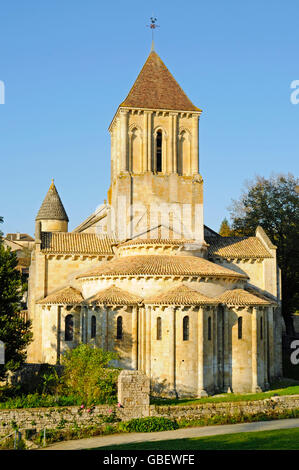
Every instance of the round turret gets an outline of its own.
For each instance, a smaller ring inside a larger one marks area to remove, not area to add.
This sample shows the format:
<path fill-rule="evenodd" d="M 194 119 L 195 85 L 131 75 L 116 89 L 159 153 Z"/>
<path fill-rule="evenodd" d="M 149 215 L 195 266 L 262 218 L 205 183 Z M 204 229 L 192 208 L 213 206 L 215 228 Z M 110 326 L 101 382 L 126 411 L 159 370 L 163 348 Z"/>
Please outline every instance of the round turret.
<path fill-rule="evenodd" d="M 69 220 L 56 188 L 54 184 L 54 180 L 52 180 L 50 187 L 47 193 L 35 219 L 37 223 L 41 222 L 41 231 L 46 232 L 68 232 L 68 222 Z"/>

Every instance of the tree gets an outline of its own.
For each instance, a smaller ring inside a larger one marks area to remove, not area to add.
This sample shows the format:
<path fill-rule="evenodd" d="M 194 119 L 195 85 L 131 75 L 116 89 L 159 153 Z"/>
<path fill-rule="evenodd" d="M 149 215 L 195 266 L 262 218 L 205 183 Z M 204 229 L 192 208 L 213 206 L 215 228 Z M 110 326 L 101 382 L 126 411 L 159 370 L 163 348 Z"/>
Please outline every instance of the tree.
<path fill-rule="evenodd" d="M 90 404 L 94 402 L 108 403 L 115 400 L 116 394 L 116 382 L 119 371 L 108 366 L 110 362 L 117 359 L 118 355 L 114 352 L 107 351 L 85 344 L 81 344 L 75 348 L 66 352 L 63 357 L 62 362 L 64 369 L 61 380 L 64 391 L 69 394 L 73 394 L 81 398 L 83 403 Z"/>
<path fill-rule="evenodd" d="M 0 365 L 0 378 L 4 378 L 8 370 L 16 370 L 22 365 L 26 358 L 26 348 L 32 339 L 32 334 L 30 330 L 31 322 L 27 321 L 20 315 L 21 305 L 21 301 L 23 293 L 21 277 L 20 273 L 16 270 L 17 262 L 17 258 L 16 254 L 5 248 L 0 239 L 0 340 L 4 342 L 5 346 L 5 365 Z"/>
<path fill-rule="evenodd" d="M 234 233 L 229 224 L 227 219 L 225 217 L 222 222 L 219 230 L 219 234 L 224 237 L 233 236 L 234 236 Z"/>
<path fill-rule="evenodd" d="M 238 200 L 233 201 L 230 211 L 232 222 L 232 228 L 236 235 L 245 236 L 254 235 L 257 226 L 261 225 L 271 240 L 277 247 L 277 257 L 282 275 L 282 311 L 286 324 L 288 332 L 292 334 L 292 324 L 290 315 L 299 309 L 299 246 L 298 242 L 299 234 L 299 199 L 296 189 L 299 180 L 291 174 L 286 175 L 273 175 L 268 179 L 258 176 L 252 181 L 248 183 L 246 190 Z"/>

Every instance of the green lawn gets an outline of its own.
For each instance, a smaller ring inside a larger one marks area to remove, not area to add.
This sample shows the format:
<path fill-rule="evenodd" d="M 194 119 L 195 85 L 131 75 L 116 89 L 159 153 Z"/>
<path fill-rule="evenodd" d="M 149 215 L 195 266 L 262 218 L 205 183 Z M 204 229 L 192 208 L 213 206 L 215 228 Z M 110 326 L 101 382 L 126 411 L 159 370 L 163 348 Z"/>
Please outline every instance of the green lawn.
<path fill-rule="evenodd" d="M 299 382 L 291 379 L 283 379 L 285 380 L 272 384 L 270 391 L 260 393 L 238 394 L 232 394 L 234 393 L 211 396 L 205 398 L 195 399 L 167 399 L 151 398 L 151 404 L 162 406 L 165 405 L 180 405 L 184 406 L 188 405 L 195 405 L 205 403 L 234 402 L 232 401 L 254 401 L 269 398 L 275 395 L 283 396 L 284 395 L 292 395 L 299 394 Z"/>
<path fill-rule="evenodd" d="M 248 432 L 218 436 L 171 440 L 127 444 L 115 446 L 105 447 L 105 450 L 299 450 L 299 427 L 292 429 L 268 431 Z M 98 448 L 90 450 L 103 450 L 103 448 Z"/>

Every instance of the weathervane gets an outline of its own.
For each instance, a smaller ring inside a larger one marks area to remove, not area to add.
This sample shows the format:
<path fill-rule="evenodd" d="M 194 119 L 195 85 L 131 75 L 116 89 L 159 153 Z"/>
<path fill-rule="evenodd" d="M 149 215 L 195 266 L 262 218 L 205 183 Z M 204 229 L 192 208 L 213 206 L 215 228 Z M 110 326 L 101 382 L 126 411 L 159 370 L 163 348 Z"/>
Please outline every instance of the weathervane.
<path fill-rule="evenodd" d="M 153 52 L 154 48 L 154 33 L 155 29 L 159 27 L 160 26 L 156 24 L 157 20 L 157 18 L 156 17 L 152 17 L 150 18 L 151 22 L 150 25 L 146 25 L 152 30 L 152 45 L 151 49 Z"/>

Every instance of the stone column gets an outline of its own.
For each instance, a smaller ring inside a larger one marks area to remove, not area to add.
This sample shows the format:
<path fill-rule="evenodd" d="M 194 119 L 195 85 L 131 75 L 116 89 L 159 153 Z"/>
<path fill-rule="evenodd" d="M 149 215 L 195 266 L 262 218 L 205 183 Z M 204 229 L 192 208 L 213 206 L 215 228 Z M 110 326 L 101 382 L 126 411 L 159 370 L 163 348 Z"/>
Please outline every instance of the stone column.
<path fill-rule="evenodd" d="M 176 126 L 176 113 L 171 112 L 170 114 L 169 112 L 169 125 L 168 129 L 169 137 L 169 143 L 168 148 L 167 161 L 166 172 L 168 173 L 172 173 L 176 171 L 174 168 L 174 163 L 176 151 L 176 134 L 175 130 Z"/>
<path fill-rule="evenodd" d="M 262 391 L 261 390 L 261 389 L 258 385 L 258 327 L 257 322 L 258 320 L 257 309 L 258 308 L 254 307 L 252 313 L 252 391 L 253 393 Z"/>
<path fill-rule="evenodd" d="M 193 114 L 192 117 L 192 133 L 191 154 L 191 169 L 190 174 L 195 174 L 199 172 L 198 157 L 199 153 L 198 138 L 198 125 L 199 117 L 197 114 Z"/>
<path fill-rule="evenodd" d="M 61 306 L 56 305 L 57 313 L 57 356 L 56 360 L 57 364 L 60 364 L 61 345 Z"/>
<path fill-rule="evenodd" d="M 204 344 L 205 340 L 204 333 L 204 311 L 203 307 L 200 307 L 198 313 L 198 335 L 197 333 L 198 339 L 198 391 L 197 393 L 198 397 L 202 397 L 207 396 L 207 393 L 204 388 Z"/>
<path fill-rule="evenodd" d="M 137 370 L 138 368 L 138 321 L 137 310 L 137 306 L 133 306 L 132 309 L 132 369 Z"/>
<path fill-rule="evenodd" d="M 170 394 L 176 395 L 176 338 L 176 307 L 168 307 L 169 317 L 169 388 Z"/>
<path fill-rule="evenodd" d="M 263 309 L 263 332 L 264 352 L 264 386 L 267 390 L 269 388 L 268 369 L 268 325 L 267 308 Z"/>
<path fill-rule="evenodd" d="M 173 148 L 172 155 L 173 159 L 172 164 L 172 171 L 175 173 L 177 173 L 178 169 L 177 170 L 178 146 L 178 138 L 177 125 L 178 115 L 174 113 L 172 116 L 172 120 L 173 140 Z"/>
<path fill-rule="evenodd" d="M 218 387 L 219 391 L 223 391 L 224 387 L 223 376 L 223 364 L 224 360 L 223 353 L 223 328 L 224 314 L 224 310 L 222 306 L 217 307 L 217 322 L 218 320 L 217 327 L 218 349 L 218 360 L 217 364 L 218 368 Z"/>
<path fill-rule="evenodd" d="M 145 325 L 145 343 L 146 365 L 146 374 L 149 378 L 151 375 L 151 307 L 147 306 L 146 309 L 145 314 L 146 318 Z"/>
<path fill-rule="evenodd" d="M 219 374 L 218 365 L 218 345 L 217 324 L 217 319 L 218 321 L 217 314 L 217 308 L 215 307 L 214 306 L 212 310 L 213 314 L 213 331 L 212 335 L 213 345 L 213 362 L 214 382 L 214 389 L 217 390 L 218 388 L 218 372 Z"/>
<path fill-rule="evenodd" d="M 143 310 L 142 308 L 138 308 L 138 370 L 142 370 L 142 310 Z"/>
<path fill-rule="evenodd" d="M 275 362 L 274 353 L 274 321 L 273 317 L 274 313 L 274 307 L 269 307 L 268 310 L 268 345 L 269 357 L 268 355 L 269 362 L 268 366 L 269 372 L 269 379 L 270 383 L 271 381 L 274 377 L 275 373 L 274 372 L 274 360 Z"/>
<path fill-rule="evenodd" d="M 104 351 L 105 350 L 106 344 L 106 313 L 104 308 L 102 307 L 100 307 L 100 313 L 101 337 L 101 347 Z"/>
<path fill-rule="evenodd" d="M 229 320 L 230 314 L 229 310 L 225 305 L 224 310 L 224 342 L 223 346 L 224 358 L 224 372 L 223 370 L 224 378 L 224 391 L 227 392 L 231 391 L 230 386 L 230 362 L 229 364 L 230 356 L 229 338 L 230 324 L 230 318 Z"/>
<path fill-rule="evenodd" d="M 81 339 L 82 343 L 86 342 L 84 340 L 85 335 L 84 337 L 85 324 L 84 326 L 85 320 L 84 315 L 85 311 L 85 307 L 83 306 L 81 306 L 80 317 L 80 327 Z"/>
<path fill-rule="evenodd" d="M 104 309 L 104 331 L 105 345 L 104 350 L 108 351 L 109 349 L 109 310 L 106 306 Z"/>
<path fill-rule="evenodd" d="M 146 370 L 146 312 L 144 308 L 143 307 L 142 316 L 142 369 L 144 373 Z"/>
<path fill-rule="evenodd" d="M 128 111 L 124 109 L 120 109 L 120 137 L 121 147 L 120 156 L 121 164 L 121 168 L 120 168 L 122 172 L 127 172 L 128 168 L 127 167 L 127 161 L 128 139 Z"/>
<path fill-rule="evenodd" d="M 147 134 L 146 138 L 147 144 L 147 171 L 152 171 L 152 143 L 153 137 L 152 132 L 153 134 L 152 127 L 152 112 L 148 111 L 147 113 L 146 111 L 147 119 Z"/>
<path fill-rule="evenodd" d="M 146 172 L 150 171 L 148 155 L 149 149 L 149 144 L 148 144 L 150 136 L 149 137 L 148 126 L 150 112 L 148 111 L 144 111 L 143 118 L 143 138 L 142 142 L 143 148 L 143 157 L 142 172 Z"/>

